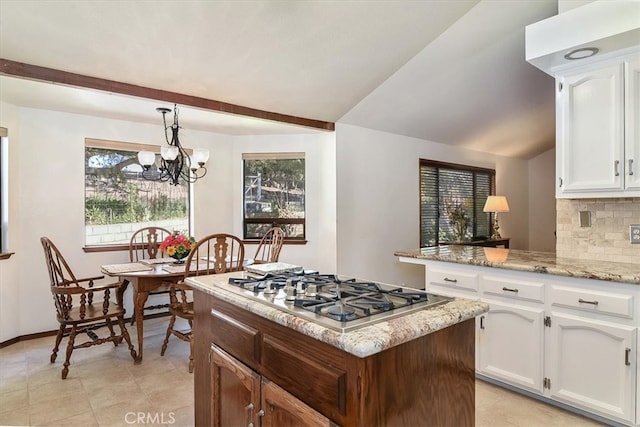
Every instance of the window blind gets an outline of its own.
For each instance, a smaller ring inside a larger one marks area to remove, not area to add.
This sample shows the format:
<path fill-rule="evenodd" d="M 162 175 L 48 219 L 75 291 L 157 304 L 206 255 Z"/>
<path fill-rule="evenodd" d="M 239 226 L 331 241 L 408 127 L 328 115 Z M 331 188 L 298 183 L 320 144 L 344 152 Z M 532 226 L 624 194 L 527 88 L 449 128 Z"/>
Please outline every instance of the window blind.
<path fill-rule="evenodd" d="M 456 208 L 464 212 L 469 219 L 469 225 L 467 238 L 472 239 L 487 238 L 491 233 L 491 214 L 481 211 L 488 196 L 494 193 L 495 171 L 491 169 L 486 169 L 424 160 L 420 160 L 420 243 L 421 247 L 437 245 L 442 242 L 454 239 L 454 228 L 451 222 L 452 215 Z"/>

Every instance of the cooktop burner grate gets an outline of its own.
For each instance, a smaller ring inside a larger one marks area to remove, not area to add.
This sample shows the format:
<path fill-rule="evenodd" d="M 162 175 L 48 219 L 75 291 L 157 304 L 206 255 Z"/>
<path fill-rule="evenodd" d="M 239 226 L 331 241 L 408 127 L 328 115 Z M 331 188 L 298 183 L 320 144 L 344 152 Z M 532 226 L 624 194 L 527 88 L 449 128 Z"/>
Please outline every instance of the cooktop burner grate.
<path fill-rule="evenodd" d="M 354 279 L 344 279 L 332 274 L 307 274 L 284 273 L 253 277 L 230 278 L 228 283 L 235 288 L 242 291 L 244 295 L 269 305 L 274 306 L 307 319 L 338 330 L 344 331 L 387 319 L 449 301 L 450 299 L 411 288 L 401 287 Z"/>

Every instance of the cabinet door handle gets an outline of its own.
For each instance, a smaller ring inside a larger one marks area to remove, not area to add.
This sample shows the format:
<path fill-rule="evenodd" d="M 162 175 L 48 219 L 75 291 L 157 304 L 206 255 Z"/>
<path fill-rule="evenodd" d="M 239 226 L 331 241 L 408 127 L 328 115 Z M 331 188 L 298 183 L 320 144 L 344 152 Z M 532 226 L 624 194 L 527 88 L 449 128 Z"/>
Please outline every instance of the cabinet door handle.
<path fill-rule="evenodd" d="M 502 290 L 505 291 L 516 293 L 518 293 L 518 289 L 516 288 L 511 289 L 513 288 L 511 288 L 503 287 Z"/>
<path fill-rule="evenodd" d="M 585 300 L 581 298 L 579 298 L 578 302 L 580 303 L 587 304 L 591 304 L 595 306 L 599 305 L 598 304 L 598 301 L 596 300 L 591 301 Z"/>
<path fill-rule="evenodd" d="M 485 329 L 484 324 L 484 318 L 485 316 L 484 315 L 480 317 L 480 329 L 484 330 Z"/>
<path fill-rule="evenodd" d="M 563 181 L 561 177 L 558 178 L 559 187 L 562 187 L 563 183 Z"/>
<path fill-rule="evenodd" d="M 253 403 L 249 403 L 249 404 L 244 407 L 246 408 L 244 408 L 247 413 L 247 417 L 249 421 L 247 425 L 247 427 L 254 427 L 254 425 L 252 421 L 251 421 L 253 417 L 253 410 L 254 406 Z"/>
<path fill-rule="evenodd" d="M 444 281 L 453 283 L 457 283 L 457 279 L 449 279 L 447 276 L 446 278 L 445 276 Z"/>
<path fill-rule="evenodd" d="M 630 366 L 631 365 L 630 360 L 630 354 L 631 350 L 630 348 L 626 348 L 625 351 L 625 364 L 626 366 Z"/>
<path fill-rule="evenodd" d="M 633 159 L 628 159 L 628 165 L 629 175 L 633 175 L 634 174 L 633 169 Z"/>
<path fill-rule="evenodd" d="M 618 170 L 620 161 L 619 160 L 615 160 L 614 165 L 615 176 L 619 176 L 620 175 Z"/>
<path fill-rule="evenodd" d="M 258 411 L 257 414 L 258 417 L 263 417 L 265 415 L 265 411 L 262 409 Z"/>

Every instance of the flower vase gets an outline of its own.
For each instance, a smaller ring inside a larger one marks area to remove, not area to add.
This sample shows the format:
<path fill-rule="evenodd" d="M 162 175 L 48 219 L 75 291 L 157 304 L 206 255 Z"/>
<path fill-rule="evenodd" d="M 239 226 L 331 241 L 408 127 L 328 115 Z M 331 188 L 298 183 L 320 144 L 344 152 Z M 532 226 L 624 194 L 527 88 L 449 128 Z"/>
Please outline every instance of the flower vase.
<path fill-rule="evenodd" d="M 185 264 L 187 258 L 189 254 L 189 252 L 185 253 L 187 254 L 182 254 L 182 256 L 173 255 L 172 258 L 174 258 L 176 261 L 172 264 L 176 265 L 180 265 Z"/>
<path fill-rule="evenodd" d="M 454 225 L 454 229 L 453 231 L 457 242 L 461 242 L 465 240 L 467 231 L 468 225 L 467 221 L 457 221 Z"/>

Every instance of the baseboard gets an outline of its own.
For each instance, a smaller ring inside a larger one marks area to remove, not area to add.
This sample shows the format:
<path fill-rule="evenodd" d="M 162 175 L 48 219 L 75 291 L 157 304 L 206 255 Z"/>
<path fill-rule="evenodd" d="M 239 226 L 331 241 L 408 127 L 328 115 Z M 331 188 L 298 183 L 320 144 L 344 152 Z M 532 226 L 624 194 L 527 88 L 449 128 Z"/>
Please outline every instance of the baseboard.
<path fill-rule="evenodd" d="M 58 332 L 58 329 L 53 330 L 23 335 L 9 339 L 0 343 L 0 349 L 4 348 L 22 341 L 26 341 L 45 337 L 52 336 L 56 336 Z M 144 319 L 149 319 L 161 317 L 169 316 L 169 312 L 163 312 L 159 313 L 155 313 L 146 315 L 145 314 Z M 125 322 L 129 325 L 131 321 L 131 317 L 127 317 L 129 318 L 125 318 Z"/>

